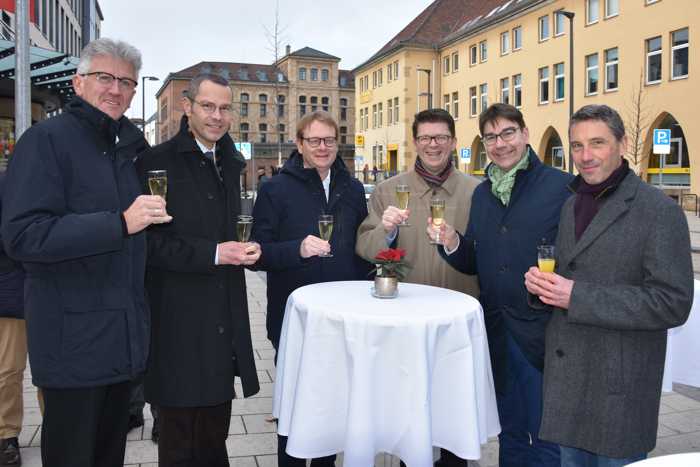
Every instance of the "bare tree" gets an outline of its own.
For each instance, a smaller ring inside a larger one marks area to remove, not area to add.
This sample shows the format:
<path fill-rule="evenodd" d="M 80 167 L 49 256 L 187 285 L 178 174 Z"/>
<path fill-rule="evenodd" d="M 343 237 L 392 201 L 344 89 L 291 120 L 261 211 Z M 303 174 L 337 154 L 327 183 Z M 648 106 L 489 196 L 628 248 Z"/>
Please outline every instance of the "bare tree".
<path fill-rule="evenodd" d="M 279 0 L 275 1 L 274 19 L 271 27 L 264 26 L 266 36 L 268 43 L 268 49 L 273 55 L 274 60 L 273 67 L 273 77 L 272 77 L 274 93 L 274 100 L 275 128 L 277 135 L 278 168 L 282 165 L 282 145 L 280 129 L 279 95 L 281 71 L 278 67 L 282 46 L 284 32 L 285 28 L 281 26 L 279 14 L 280 10 L 279 5 Z"/>
<path fill-rule="evenodd" d="M 625 124 L 628 137 L 628 143 L 627 158 L 632 165 L 636 174 L 639 175 L 642 170 L 642 165 L 649 155 L 643 152 L 645 136 L 648 130 L 649 120 L 649 109 L 646 101 L 645 90 L 643 82 L 643 69 L 640 73 L 639 85 L 631 93 L 630 100 L 626 107 L 625 116 Z"/>

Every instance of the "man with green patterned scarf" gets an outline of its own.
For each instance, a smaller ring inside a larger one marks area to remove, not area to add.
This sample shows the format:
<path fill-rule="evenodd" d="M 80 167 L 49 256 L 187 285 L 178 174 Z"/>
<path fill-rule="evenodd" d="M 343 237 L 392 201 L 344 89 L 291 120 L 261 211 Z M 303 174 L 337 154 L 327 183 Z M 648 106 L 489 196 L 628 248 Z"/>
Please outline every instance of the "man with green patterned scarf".
<path fill-rule="evenodd" d="M 567 186 L 573 177 L 563 172 L 544 165 L 529 145 L 529 133 L 520 111 L 510 105 L 493 104 L 480 115 L 479 127 L 490 163 L 486 170 L 487 178 L 475 190 L 466 231 L 448 224 L 439 229 L 445 245 L 437 248 L 442 257 L 458 271 L 477 275 L 481 292 L 480 301 L 484 311 L 502 433 L 499 437 L 499 467 L 559 467 L 559 446 L 539 439 L 539 431 L 542 413 L 542 380 L 545 328 L 549 317 L 548 313 L 530 308 L 523 280 L 524 273 L 537 262 L 537 246 L 541 243 L 554 244 L 561 207 L 570 194 Z M 434 238 L 435 230 L 428 226 L 427 234 Z"/>

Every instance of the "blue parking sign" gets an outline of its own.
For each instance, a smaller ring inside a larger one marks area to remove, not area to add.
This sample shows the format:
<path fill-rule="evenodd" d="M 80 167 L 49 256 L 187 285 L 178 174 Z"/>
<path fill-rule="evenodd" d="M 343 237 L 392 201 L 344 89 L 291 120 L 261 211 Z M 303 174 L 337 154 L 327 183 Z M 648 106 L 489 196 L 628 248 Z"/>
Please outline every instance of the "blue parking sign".
<path fill-rule="evenodd" d="M 671 129 L 654 129 L 653 136 L 653 154 L 670 154 L 671 148 Z"/>

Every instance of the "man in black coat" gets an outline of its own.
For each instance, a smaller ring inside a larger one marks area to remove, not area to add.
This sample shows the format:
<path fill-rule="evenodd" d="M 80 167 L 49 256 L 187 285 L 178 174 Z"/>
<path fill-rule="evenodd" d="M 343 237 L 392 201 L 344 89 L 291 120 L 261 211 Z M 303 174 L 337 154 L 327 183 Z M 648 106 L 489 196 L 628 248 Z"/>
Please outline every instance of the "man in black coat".
<path fill-rule="evenodd" d="M 130 381 L 144 371 L 148 347 L 149 316 L 143 286 L 147 243 L 142 230 L 150 224 L 170 221 L 163 198 L 143 195 L 132 160 L 147 146 L 142 133 L 123 115 L 135 93 L 141 62 L 140 52 L 127 43 L 101 38 L 85 46 L 72 84 L 77 94 L 60 115 L 34 125 L 20 137 L 9 167 L 3 197 L 2 240 L 9 256 L 21 262 L 26 272 L 24 305 L 30 362 L 34 384 L 42 389 L 45 402 L 41 444 L 43 466 L 112 467 L 123 464 L 126 440 Z"/>
<path fill-rule="evenodd" d="M 268 337 L 277 351 L 286 302 L 290 293 L 299 287 L 320 282 L 366 279 L 370 265 L 355 254 L 356 230 L 368 214 L 363 185 L 351 176 L 341 159 L 337 158 L 338 125 L 327 112 L 318 111 L 306 115 L 297 124 L 297 150 L 293 153 L 279 174 L 261 186 L 254 209 L 253 238 L 262 245 L 262 257 L 257 267 L 267 271 L 268 286 L 267 291 L 268 304 L 267 325 Z M 285 451 L 287 437 L 278 436 L 278 461 L 281 466 L 305 466 L 305 460 L 291 457 Z M 319 238 L 318 222 L 320 214 L 334 215 L 333 233 L 329 242 Z M 312 466 L 333 465 L 335 455 L 312 460 Z M 319 257 L 324 253 L 331 253 L 333 257 Z"/>
<path fill-rule="evenodd" d="M 148 231 L 148 257 L 146 285 L 152 312 L 151 352 L 145 380 L 145 399 L 158 407 L 160 428 L 159 460 L 160 466 L 216 467 L 229 465 L 225 442 L 228 435 L 235 374 L 241 377 L 244 396 L 251 396 L 259 390 L 250 334 L 244 266 L 254 264 L 260 256 L 260 246 L 255 243 L 236 242 L 236 220 L 240 210 L 240 176 L 245 164 L 228 133 L 232 116 L 232 92 L 226 79 L 214 74 L 202 74 L 192 79 L 183 103 L 184 113 L 180 131 L 173 139 L 153 148 L 140 157 L 138 167 L 144 182 L 149 170 L 166 170 L 168 208 L 173 217 L 171 224 L 154 227 Z"/>

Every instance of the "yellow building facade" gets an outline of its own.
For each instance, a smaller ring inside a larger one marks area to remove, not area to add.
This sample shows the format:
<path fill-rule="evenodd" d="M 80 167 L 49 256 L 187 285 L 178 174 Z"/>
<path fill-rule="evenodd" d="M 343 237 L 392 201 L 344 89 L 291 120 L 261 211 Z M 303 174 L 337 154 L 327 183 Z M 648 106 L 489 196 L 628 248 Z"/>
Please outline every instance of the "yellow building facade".
<path fill-rule="evenodd" d="M 574 111 L 585 104 L 606 104 L 618 110 L 624 119 L 631 142 L 627 159 L 646 181 L 661 186 L 672 196 L 700 192 L 700 130 L 700 121 L 695 108 L 700 81 L 696 66 L 698 53 L 693 44 L 693 32 L 700 29 L 700 9 L 696 0 L 530 0 L 491 2 L 437 0 L 414 21 L 432 30 L 439 29 L 430 24 L 431 18 L 441 19 L 440 10 L 450 8 L 456 17 L 463 7 L 462 24 L 453 24 L 439 37 L 427 30 L 424 34 L 412 23 L 373 57 L 356 69 L 356 134 L 364 139 L 364 147 L 355 148 L 370 164 L 375 161 L 391 171 L 393 163 L 388 148 L 397 147 L 395 169 L 406 170 L 415 160 L 410 127 L 415 112 L 427 108 L 429 98 L 433 107 L 443 107 L 455 117 L 458 143 L 456 157 L 461 171 L 481 175 L 487 162 L 478 130 L 478 115 L 487 106 L 496 102 L 506 102 L 517 106 L 523 113 L 529 129 L 531 144 L 544 163 L 569 171 L 567 132 L 570 100 L 570 20 L 560 12 L 573 13 Z M 671 129 L 671 154 L 660 157 L 652 154 L 652 134 L 654 127 Z M 399 118 L 389 123 L 386 107 L 390 99 L 399 101 Z M 398 60 L 399 78 L 387 82 L 387 68 Z M 381 87 L 372 77 L 383 69 Z M 382 120 L 372 118 L 382 103 Z M 362 121 L 368 111 L 370 119 Z"/>

